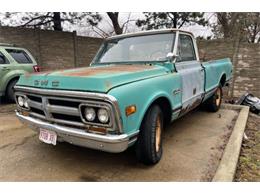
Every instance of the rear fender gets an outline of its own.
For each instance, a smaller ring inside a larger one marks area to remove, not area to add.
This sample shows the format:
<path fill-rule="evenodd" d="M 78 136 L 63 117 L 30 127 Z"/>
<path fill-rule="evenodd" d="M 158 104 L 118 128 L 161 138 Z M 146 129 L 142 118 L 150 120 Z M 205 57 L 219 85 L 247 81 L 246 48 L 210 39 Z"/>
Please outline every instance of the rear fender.
<path fill-rule="evenodd" d="M 9 72 L 5 75 L 4 76 L 3 80 L 5 81 L 3 85 L 3 90 L 2 88 L 3 94 L 4 96 L 5 94 L 5 92 L 8 85 L 10 81 L 14 79 L 15 78 L 19 79 L 20 76 L 27 73 L 26 71 L 20 70 L 17 70 Z"/>

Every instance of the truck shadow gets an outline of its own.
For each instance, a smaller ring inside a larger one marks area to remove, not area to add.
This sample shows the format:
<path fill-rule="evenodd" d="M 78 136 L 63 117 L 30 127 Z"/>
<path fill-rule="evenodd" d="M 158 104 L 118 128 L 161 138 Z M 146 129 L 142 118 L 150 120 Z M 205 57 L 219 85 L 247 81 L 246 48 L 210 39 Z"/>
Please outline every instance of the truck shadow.
<path fill-rule="evenodd" d="M 135 171 L 142 171 L 152 169 L 158 165 L 152 166 L 148 166 L 144 165 L 137 160 L 135 154 L 135 147 L 133 146 L 129 148 L 125 151 L 121 153 L 109 153 L 72 145 L 63 141 L 62 143 L 58 143 L 56 147 L 54 148 L 51 147 L 51 150 L 44 152 L 46 152 L 52 156 L 51 158 L 54 163 L 61 164 L 66 167 L 67 170 L 72 170 L 74 169 L 79 170 L 83 170 L 79 177 L 79 181 L 106 181 L 106 179 L 102 178 L 102 175 L 120 175 L 120 171 L 128 170 Z M 185 118 L 193 114 L 198 111 L 193 111 L 170 125 L 165 129 L 163 139 L 166 138 L 169 140 L 173 141 L 172 139 L 174 132 L 173 126 L 177 123 L 182 123 Z M 49 146 L 44 144 L 44 148 Z M 113 177 L 114 179 L 117 177 Z M 167 145 L 167 143 L 164 144 Z"/>

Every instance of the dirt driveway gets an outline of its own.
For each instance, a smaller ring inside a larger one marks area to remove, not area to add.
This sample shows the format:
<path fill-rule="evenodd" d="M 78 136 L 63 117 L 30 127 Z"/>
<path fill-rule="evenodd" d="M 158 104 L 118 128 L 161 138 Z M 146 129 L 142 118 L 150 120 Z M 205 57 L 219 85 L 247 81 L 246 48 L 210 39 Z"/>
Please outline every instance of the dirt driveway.
<path fill-rule="evenodd" d="M 38 141 L 38 135 L 29 129 L 23 126 L 16 118 L 12 112 L 0 113 L 0 181 L 210 181 L 215 172 L 222 154 L 224 146 L 232 130 L 232 124 L 237 116 L 236 111 L 222 109 L 217 113 L 210 113 L 203 111 L 195 111 L 180 119 L 167 128 L 164 133 L 164 153 L 161 162 L 155 166 L 145 166 L 137 162 L 135 158 L 134 149 L 129 149 L 125 152 L 118 154 L 112 154 L 79 147 L 64 143 L 61 143 L 56 146 L 47 145 Z"/>

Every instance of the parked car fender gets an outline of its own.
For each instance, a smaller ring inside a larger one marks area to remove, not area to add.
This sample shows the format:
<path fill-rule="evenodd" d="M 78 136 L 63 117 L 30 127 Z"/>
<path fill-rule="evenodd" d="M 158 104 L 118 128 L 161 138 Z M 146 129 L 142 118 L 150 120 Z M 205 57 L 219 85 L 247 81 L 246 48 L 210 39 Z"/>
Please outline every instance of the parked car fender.
<path fill-rule="evenodd" d="M 5 91 L 7 87 L 11 80 L 14 80 L 12 79 L 17 78 L 19 81 L 20 76 L 27 73 L 26 71 L 22 70 L 14 70 L 16 71 L 11 71 L 5 75 L 4 76 L 5 83 L 3 83 L 4 94 L 5 92 Z"/>

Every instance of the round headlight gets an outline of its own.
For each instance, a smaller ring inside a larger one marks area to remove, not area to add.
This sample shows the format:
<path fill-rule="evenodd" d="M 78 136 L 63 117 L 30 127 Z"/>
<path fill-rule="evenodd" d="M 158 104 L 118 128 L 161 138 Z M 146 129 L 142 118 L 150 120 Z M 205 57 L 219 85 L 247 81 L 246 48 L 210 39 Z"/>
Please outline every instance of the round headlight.
<path fill-rule="evenodd" d="M 92 108 L 87 107 L 86 109 L 85 107 L 85 117 L 87 120 L 88 121 L 94 121 L 94 120 L 96 116 L 95 110 Z"/>
<path fill-rule="evenodd" d="M 24 105 L 24 98 L 21 96 L 20 95 L 17 99 L 17 101 L 20 107 L 23 107 Z"/>
<path fill-rule="evenodd" d="M 24 106 L 25 108 L 29 108 L 28 103 L 28 99 L 24 99 Z"/>
<path fill-rule="evenodd" d="M 107 123 L 109 119 L 109 115 L 107 110 L 102 108 L 98 110 L 98 118 L 101 123 Z"/>

